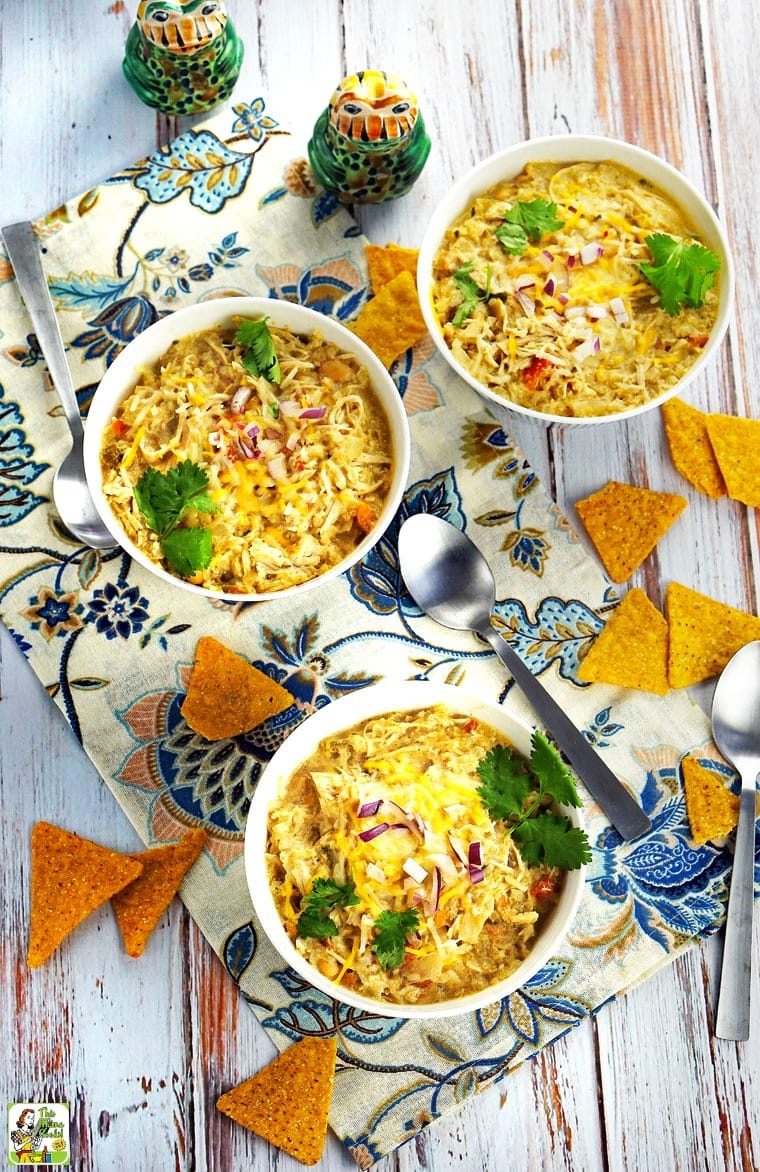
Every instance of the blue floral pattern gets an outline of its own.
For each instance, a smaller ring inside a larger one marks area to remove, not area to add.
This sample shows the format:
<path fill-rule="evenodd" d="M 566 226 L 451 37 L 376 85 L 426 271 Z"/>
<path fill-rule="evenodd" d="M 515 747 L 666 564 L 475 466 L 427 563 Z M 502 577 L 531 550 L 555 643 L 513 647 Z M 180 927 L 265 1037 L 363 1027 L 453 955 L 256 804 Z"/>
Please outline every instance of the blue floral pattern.
<path fill-rule="evenodd" d="M 685 810 L 679 760 L 689 751 L 734 788 L 737 781 L 711 748 L 708 721 L 683 695 L 653 698 L 579 682 L 576 669 L 616 598 L 510 436 L 462 381 L 453 377 L 426 337 L 391 368 L 410 419 L 413 476 L 398 514 L 366 559 L 341 578 L 287 601 L 213 603 L 161 582 L 132 563 L 122 551 L 86 550 L 64 529 L 50 501 L 52 470 L 67 442 L 64 421 L 46 384 L 39 349 L 11 280 L 0 284 L 1 366 L 7 389 L 0 389 L 0 609 L 13 638 L 147 843 L 176 840 L 191 826 L 204 826 L 209 842 L 186 902 L 252 1008 L 281 1048 L 310 1033 L 338 1037 L 341 1083 L 331 1119 L 347 1148 L 365 1168 L 583 1020 L 665 960 L 714 931 L 724 914 L 731 843 L 693 844 Z M 409 514 L 432 512 L 470 534 L 489 559 L 497 584 L 494 624 L 641 800 L 652 821 L 652 831 L 638 842 L 623 843 L 587 795 L 585 817 L 593 849 L 579 914 L 563 946 L 524 987 L 493 1006 L 451 1020 L 412 1021 L 354 1012 L 304 983 L 273 951 L 247 900 L 242 853 L 246 815 L 260 772 L 287 735 L 314 710 L 378 679 L 433 678 L 459 684 L 531 716 L 489 647 L 465 632 L 450 632 L 420 613 L 400 577 L 397 548 L 398 529 Z M 349 321 L 368 297 L 364 241 L 342 205 L 315 185 L 304 155 L 296 156 L 259 98 L 222 115 L 231 125 L 193 131 L 74 201 L 45 224 L 45 260 L 83 412 L 104 371 L 130 339 L 175 306 L 222 294 L 251 293 L 288 298 Z M 199 635 L 213 634 L 289 691 L 292 705 L 244 735 L 210 743 L 189 728 L 181 712 Z"/>

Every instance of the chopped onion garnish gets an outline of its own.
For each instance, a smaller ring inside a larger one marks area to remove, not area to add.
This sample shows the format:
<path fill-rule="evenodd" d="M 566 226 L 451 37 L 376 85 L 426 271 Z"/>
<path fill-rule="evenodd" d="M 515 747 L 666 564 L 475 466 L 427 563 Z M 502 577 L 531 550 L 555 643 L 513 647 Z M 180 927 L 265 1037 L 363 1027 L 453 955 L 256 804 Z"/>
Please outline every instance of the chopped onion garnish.
<path fill-rule="evenodd" d="M 406 859 L 402 866 L 402 870 L 412 878 L 416 882 L 421 885 L 427 877 L 428 872 L 411 857 Z"/>
<path fill-rule="evenodd" d="M 243 438 L 242 436 L 238 436 L 237 439 L 238 448 L 243 456 L 248 459 L 253 459 L 256 455 L 254 448 L 249 445 Z"/>
<path fill-rule="evenodd" d="M 578 361 L 583 361 L 595 352 L 595 343 L 599 341 L 590 329 L 581 344 L 574 349 L 573 354 Z"/>
<path fill-rule="evenodd" d="M 535 286 L 535 278 L 529 274 L 522 274 L 515 279 L 514 284 L 515 290 L 520 290 Z"/>
<path fill-rule="evenodd" d="M 220 433 L 217 431 L 213 431 L 208 434 L 209 441 L 213 447 L 218 448 L 220 445 Z"/>
<path fill-rule="evenodd" d="M 599 337 L 595 334 L 593 342 L 593 347 L 594 353 L 599 353 L 601 349 L 601 342 Z"/>
<path fill-rule="evenodd" d="M 564 306 L 568 305 L 569 300 L 569 296 L 565 293 L 560 293 L 557 298 L 560 303 Z"/>
<path fill-rule="evenodd" d="M 300 415 L 301 409 L 300 405 L 296 402 L 292 400 L 281 400 L 279 403 L 279 410 L 281 415 L 285 417 L 296 417 Z"/>
<path fill-rule="evenodd" d="M 566 267 L 569 269 L 574 267 L 577 259 L 574 254 L 569 254 L 566 259 Z"/>
<path fill-rule="evenodd" d="M 438 910 L 440 894 L 442 885 L 441 872 L 437 866 L 433 873 L 430 898 L 430 914 L 435 914 Z"/>
<path fill-rule="evenodd" d="M 553 296 L 555 289 L 555 282 L 554 278 L 550 276 L 547 280 L 544 285 L 543 292 L 548 296 Z"/>
<path fill-rule="evenodd" d="M 610 299 L 609 306 L 610 311 L 615 315 L 621 314 L 626 312 L 625 304 L 620 296 Z"/>
<path fill-rule="evenodd" d="M 360 818 L 370 817 L 377 813 L 382 803 L 382 799 L 375 799 L 362 804 L 359 809 L 357 816 Z"/>
<path fill-rule="evenodd" d="M 594 320 L 599 320 L 605 318 L 607 315 L 607 308 L 601 304 L 592 304 L 586 307 L 586 313 L 588 317 Z"/>
<path fill-rule="evenodd" d="M 568 319 L 572 319 L 576 318 L 585 317 L 586 313 L 586 306 L 574 305 L 566 307 L 564 316 Z"/>
<path fill-rule="evenodd" d="M 297 446 L 300 441 L 300 438 L 297 432 L 293 432 L 289 437 L 286 443 L 286 447 L 289 452 L 293 452 Z"/>
<path fill-rule="evenodd" d="M 582 265 L 586 266 L 598 260 L 603 254 L 604 250 L 597 242 L 592 242 L 583 246 L 580 251 L 579 256 Z"/>
<path fill-rule="evenodd" d="M 371 861 L 366 864 L 366 872 L 368 877 L 378 882 L 383 883 L 387 881 L 387 874 L 378 865 Z"/>
<path fill-rule="evenodd" d="M 278 429 L 267 427 L 264 432 L 265 437 L 272 440 L 278 441 L 278 442 L 282 440 L 282 433 Z"/>
<path fill-rule="evenodd" d="M 299 418 L 304 419 L 318 420 L 323 418 L 326 414 L 327 410 L 326 406 L 319 406 L 303 409 L 299 414 Z"/>
<path fill-rule="evenodd" d="M 474 841 L 469 845 L 468 854 L 468 866 L 482 867 L 482 862 L 481 845 L 480 841 Z"/>
<path fill-rule="evenodd" d="M 470 880 L 472 884 L 481 883 L 484 879 L 484 869 L 476 867 L 470 867 L 469 872 Z"/>
<path fill-rule="evenodd" d="M 246 433 L 250 438 L 255 440 L 260 433 L 260 429 L 257 424 L 253 424 L 246 429 Z"/>
<path fill-rule="evenodd" d="M 284 480 L 287 475 L 287 470 L 285 458 L 281 453 L 267 462 L 267 470 L 274 481 Z"/>
<path fill-rule="evenodd" d="M 375 838 L 389 830 L 389 824 L 386 822 L 382 822 L 366 830 L 359 832 L 358 836 L 362 841 L 367 842 L 371 841 Z"/>
<path fill-rule="evenodd" d="M 528 316 L 534 315 L 535 311 L 535 304 L 533 300 L 520 290 L 517 290 L 515 295 L 524 313 Z"/>
<path fill-rule="evenodd" d="M 541 254 L 544 259 L 550 263 L 553 263 L 554 259 L 554 255 L 550 250 L 544 249 Z"/>
<path fill-rule="evenodd" d="M 239 414 L 243 412 L 248 401 L 252 393 L 252 388 L 248 387 L 239 387 L 233 396 L 231 403 L 231 409 L 233 413 Z"/>
<path fill-rule="evenodd" d="M 468 862 L 467 848 L 463 841 L 453 835 L 449 834 L 448 836 L 450 845 L 453 852 L 462 864 L 467 866 Z"/>

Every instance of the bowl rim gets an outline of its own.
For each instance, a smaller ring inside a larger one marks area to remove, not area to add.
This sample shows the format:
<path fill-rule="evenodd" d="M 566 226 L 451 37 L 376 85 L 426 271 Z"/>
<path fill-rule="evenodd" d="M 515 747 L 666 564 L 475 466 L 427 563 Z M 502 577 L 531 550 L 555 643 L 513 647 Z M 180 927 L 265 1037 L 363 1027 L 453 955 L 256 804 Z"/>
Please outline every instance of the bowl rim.
<path fill-rule="evenodd" d="M 394 711 L 408 711 L 441 703 L 452 709 L 477 716 L 511 739 L 520 753 L 528 754 L 533 726 L 503 706 L 454 685 L 416 680 L 391 681 L 387 679 L 336 699 L 315 712 L 294 729 L 265 766 L 259 778 L 247 817 L 244 846 L 244 867 L 250 897 L 264 933 L 281 958 L 314 987 L 339 1002 L 381 1016 L 406 1019 L 424 1019 L 460 1016 L 494 1003 L 521 987 L 554 955 L 566 937 L 577 911 L 585 886 L 586 865 L 567 873 L 561 897 L 529 955 L 511 975 L 476 993 L 429 1004 L 399 1004 L 380 1001 L 340 987 L 317 971 L 296 949 L 284 929 L 271 892 L 265 865 L 268 812 L 280 786 L 326 735 L 349 728 L 366 717 Z M 560 806 L 574 826 L 585 827 L 582 808 Z"/>
<path fill-rule="evenodd" d="M 303 305 L 283 299 L 254 296 L 223 296 L 183 306 L 154 322 L 129 342 L 106 370 L 92 398 L 85 423 L 84 456 L 86 478 L 98 512 L 118 544 L 143 567 L 163 581 L 211 601 L 254 602 L 294 597 L 340 576 L 367 555 L 387 529 L 401 504 L 409 475 L 411 444 L 409 424 L 402 397 L 390 375 L 372 350 L 338 320 Z M 344 559 L 321 574 L 302 583 L 279 590 L 248 593 L 213 591 L 175 576 L 147 558 L 126 533 L 113 514 L 101 489 L 100 440 L 104 428 L 120 403 L 133 388 L 138 367 L 157 361 L 175 339 L 211 327 L 236 315 L 268 315 L 275 324 L 305 335 L 320 330 L 325 338 L 351 350 L 370 373 L 371 384 L 388 419 L 393 449 L 393 468 L 391 486 L 376 526 Z"/>
<path fill-rule="evenodd" d="M 683 391 L 709 364 L 724 338 L 732 315 L 735 293 L 735 270 L 727 232 L 707 198 L 685 174 L 661 157 L 635 144 L 609 136 L 590 134 L 558 134 L 530 138 L 493 153 L 474 165 L 451 186 L 437 205 L 427 223 L 420 246 L 417 269 L 417 281 L 423 317 L 436 347 L 452 369 L 483 397 L 509 411 L 546 424 L 554 423 L 571 427 L 589 426 L 626 421 L 652 410 Z M 601 161 L 608 158 L 635 171 L 672 196 L 721 259 L 718 314 L 706 346 L 679 382 L 648 402 L 619 412 L 598 416 L 574 417 L 539 411 L 511 402 L 481 384 L 457 360 L 444 341 L 440 324 L 432 305 L 432 262 L 444 233 L 465 208 L 469 200 L 498 181 L 499 174 L 481 182 L 480 177 L 504 164 L 515 163 L 514 170 L 502 173 L 501 178 L 512 178 L 530 161 Z"/>

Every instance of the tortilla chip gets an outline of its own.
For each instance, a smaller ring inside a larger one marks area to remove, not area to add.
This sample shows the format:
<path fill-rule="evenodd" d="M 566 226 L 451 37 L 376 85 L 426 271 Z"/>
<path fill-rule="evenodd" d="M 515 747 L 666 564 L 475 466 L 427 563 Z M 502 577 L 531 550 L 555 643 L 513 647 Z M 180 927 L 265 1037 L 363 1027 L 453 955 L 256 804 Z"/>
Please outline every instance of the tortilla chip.
<path fill-rule="evenodd" d="M 337 1047 L 337 1038 L 314 1037 L 301 1040 L 280 1054 L 272 1063 L 257 1074 L 224 1094 L 217 1100 L 216 1107 L 237 1122 L 307 1165 L 314 1165 L 320 1158 L 324 1148 L 334 1081 Z"/>
<path fill-rule="evenodd" d="M 752 507 L 760 507 L 760 420 L 717 414 L 706 415 L 706 428 L 719 467 L 725 481 L 729 497 Z"/>
<path fill-rule="evenodd" d="M 747 643 L 760 639 L 760 618 L 717 601 L 677 583 L 670 583 L 667 589 L 667 614 L 670 634 L 668 675 L 671 687 L 678 688 L 702 681 L 720 673 L 734 653 Z"/>
<path fill-rule="evenodd" d="M 733 830 L 737 823 L 740 800 L 727 787 L 715 773 L 703 767 L 694 758 L 687 756 L 681 761 L 687 812 L 694 845 L 702 845 L 711 840 L 723 838 Z"/>
<path fill-rule="evenodd" d="M 679 495 L 659 492 L 611 481 L 603 489 L 576 503 L 576 508 L 611 580 L 618 583 L 626 581 L 651 552 L 659 540 L 687 505 L 687 499 Z"/>
<path fill-rule="evenodd" d="M 588 651 L 578 670 L 578 678 L 587 682 L 598 682 L 665 695 L 669 692 L 667 673 L 668 649 L 668 626 L 664 617 L 641 589 L 633 588 L 625 595 Z"/>
<path fill-rule="evenodd" d="M 31 836 L 31 901 L 30 934 L 26 964 L 36 968 L 46 960 L 69 933 L 112 896 L 133 881 L 143 871 L 142 863 L 129 856 L 109 849 L 46 822 L 38 822 L 33 828 Z"/>
<path fill-rule="evenodd" d="M 206 636 L 199 640 L 187 694 L 180 710 L 189 726 L 208 740 L 213 741 L 234 737 L 252 729 L 269 717 L 285 710 L 294 703 L 293 696 L 272 679 L 212 637 Z"/>
<path fill-rule="evenodd" d="M 180 841 L 151 849 L 131 857 L 142 863 L 142 874 L 110 899 L 128 956 L 135 957 L 140 956 L 153 929 L 172 901 L 184 876 L 200 855 L 207 837 L 205 830 L 198 828 L 187 832 Z"/>
<path fill-rule="evenodd" d="M 663 404 L 661 410 L 667 439 L 673 464 L 682 476 L 701 492 L 714 499 L 718 499 L 726 494 L 726 485 L 717 462 L 708 434 L 706 423 L 708 417 L 704 412 L 674 397 Z"/>
<path fill-rule="evenodd" d="M 419 253 L 417 249 L 404 248 L 389 242 L 385 248 L 372 244 L 366 244 L 366 252 L 372 289 L 375 294 L 401 272 L 406 271 L 416 278 L 417 265 Z"/>
<path fill-rule="evenodd" d="M 402 271 L 380 289 L 378 293 L 366 303 L 355 322 L 349 323 L 349 328 L 370 347 L 388 370 L 395 359 L 418 341 L 426 332 L 426 327 L 420 308 L 414 277 L 407 271 Z"/>

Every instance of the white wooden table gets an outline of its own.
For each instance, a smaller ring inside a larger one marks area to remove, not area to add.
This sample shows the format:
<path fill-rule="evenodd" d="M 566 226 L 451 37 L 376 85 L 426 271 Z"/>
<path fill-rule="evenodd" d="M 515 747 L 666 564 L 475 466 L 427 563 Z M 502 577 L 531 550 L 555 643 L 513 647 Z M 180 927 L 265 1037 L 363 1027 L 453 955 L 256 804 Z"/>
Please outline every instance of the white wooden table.
<path fill-rule="evenodd" d="M 760 9 L 749 0 L 382 0 L 228 0 L 228 9 L 246 46 L 245 66 L 232 100 L 266 96 L 268 112 L 305 139 L 339 78 L 369 64 L 397 72 L 416 89 L 434 146 L 425 171 L 408 198 L 359 212 L 369 238 L 416 246 L 434 203 L 454 177 L 484 155 L 520 139 L 570 130 L 623 137 L 665 156 L 706 192 L 731 230 L 738 280 L 736 315 L 719 360 L 687 396 L 698 407 L 760 417 L 760 337 L 757 166 L 760 150 L 756 71 Z M 0 1101 L 42 1099 L 58 1087 L 72 1103 L 74 1164 L 79 1170 L 218 1170 L 299 1166 L 219 1116 L 215 1095 L 267 1063 L 275 1049 L 178 901 L 139 964 L 103 945 L 102 936 L 116 931 L 108 912 L 94 915 L 45 967 L 31 975 L 24 963 L 28 892 L 28 831 L 43 817 L 122 849 L 139 849 L 135 834 L 3 628 L 0 632 L 0 868 Z M 747 1171 L 760 1167 L 760 1006 L 753 1007 L 753 1044 L 716 1041 L 711 1032 L 721 946 L 714 937 L 581 1026 L 507 1080 L 379 1165 L 380 1170 L 517 1169 Z M 4 0 L 0 14 L 1 223 L 39 216 L 185 129 L 141 105 L 121 76 L 121 58 L 138 3 Z M 569 432 L 512 418 L 509 428 L 571 519 L 573 502 L 612 478 L 684 493 L 664 449 L 658 412 L 626 425 Z M 634 580 L 660 605 L 665 584 L 675 578 L 735 606 L 757 611 L 758 532 L 754 514 L 732 501 L 713 502 L 689 491 L 690 507 Z M 332 1135 L 320 1166 L 333 1172 L 356 1166 Z M 760 930 L 755 933 L 755 965 L 760 959 Z M 694 695 L 709 705 L 709 686 Z"/>

